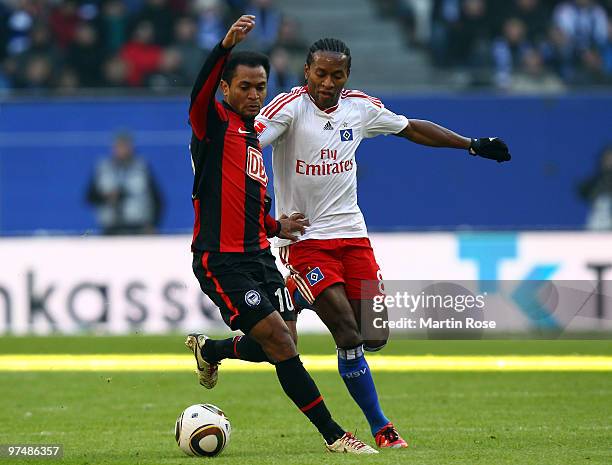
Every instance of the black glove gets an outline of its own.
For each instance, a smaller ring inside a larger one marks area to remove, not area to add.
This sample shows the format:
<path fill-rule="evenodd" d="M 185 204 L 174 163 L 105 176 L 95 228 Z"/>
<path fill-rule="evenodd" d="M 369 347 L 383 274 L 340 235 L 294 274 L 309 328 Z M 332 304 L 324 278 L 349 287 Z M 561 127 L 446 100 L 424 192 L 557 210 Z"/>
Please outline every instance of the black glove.
<path fill-rule="evenodd" d="M 499 163 L 512 160 L 508 148 L 505 142 L 499 138 L 480 138 L 478 139 L 471 139 L 471 143 L 469 149 L 469 153 L 474 156 L 495 160 Z"/>

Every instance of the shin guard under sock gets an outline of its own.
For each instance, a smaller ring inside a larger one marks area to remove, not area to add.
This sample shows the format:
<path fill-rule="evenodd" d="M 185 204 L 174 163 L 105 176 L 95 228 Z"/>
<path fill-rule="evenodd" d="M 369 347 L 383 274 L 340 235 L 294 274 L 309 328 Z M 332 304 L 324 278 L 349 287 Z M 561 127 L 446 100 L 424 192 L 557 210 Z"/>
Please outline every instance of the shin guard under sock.
<path fill-rule="evenodd" d="M 294 357 L 280 362 L 275 365 L 278 378 L 281 385 L 286 394 L 294 403 L 308 418 L 314 425 L 322 435 L 327 443 L 331 444 L 344 435 L 345 431 L 333 420 L 314 381 L 304 367 L 298 355 Z"/>
<path fill-rule="evenodd" d="M 362 345 L 349 349 L 338 349 L 338 370 L 349 392 L 364 414 L 370 426 L 373 435 L 386 425 L 389 421 L 383 413 L 379 403 L 378 397 L 371 373 L 363 352 Z"/>

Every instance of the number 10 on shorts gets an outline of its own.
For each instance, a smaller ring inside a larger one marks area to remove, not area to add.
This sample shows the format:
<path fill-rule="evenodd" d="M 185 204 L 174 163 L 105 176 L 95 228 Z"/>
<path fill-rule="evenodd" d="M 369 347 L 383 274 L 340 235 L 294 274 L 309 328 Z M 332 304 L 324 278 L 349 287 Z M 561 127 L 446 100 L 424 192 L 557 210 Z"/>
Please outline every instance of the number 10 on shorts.
<path fill-rule="evenodd" d="M 294 307 L 288 289 L 285 287 L 279 288 L 273 293 L 277 296 L 279 303 L 279 312 L 284 313 L 286 307 L 288 312 L 294 311 Z"/>

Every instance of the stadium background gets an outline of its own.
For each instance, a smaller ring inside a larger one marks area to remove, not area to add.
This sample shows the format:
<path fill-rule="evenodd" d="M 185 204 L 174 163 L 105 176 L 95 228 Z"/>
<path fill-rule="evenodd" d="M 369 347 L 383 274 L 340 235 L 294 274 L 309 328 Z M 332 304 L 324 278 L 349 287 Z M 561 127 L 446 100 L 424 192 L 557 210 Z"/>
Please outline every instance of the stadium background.
<path fill-rule="evenodd" d="M 323 35 L 346 40 L 354 57 L 349 85 L 381 98 L 388 108 L 414 118 L 430 119 L 472 137 L 503 136 L 514 158 L 501 166 L 457 151 L 424 148 L 390 136 L 364 142 L 358 154 L 359 199 L 386 279 L 527 280 L 534 279 L 595 280 L 593 265 L 612 265 L 612 232 L 584 230 L 593 200 L 581 194 L 580 185 L 598 172 L 601 154 L 612 142 L 612 2 L 604 0 L 288 0 L 282 1 L 252 0 L 3 0 L 0 4 L 0 380 L 1 397 L 7 401 L 0 415 L 0 443 L 64 442 L 68 463 L 180 463 L 181 456 L 172 443 L 172 421 L 188 403 L 209 401 L 229 410 L 236 434 L 222 464 L 253 457 L 254 463 L 273 463 L 268 454 L 274 447 L 280 463 L 321 463 L 316 439 L 278 394 L 264 405 L 246 401 L 238 386 L 250 375 L 253 400 L 277 391 L 273 377 L 226 368 L 222 389 L 202 394 L 189 370 L 180 334 L 193 330 L 225 332 L 214 307 L 200 292 L 191 273 L 189 245 L 193 214 L 189 196 L 192 177 L 187 146 L 190 135 L 187 119 L 189 87 L 208 49 L 220 40 L 232 19 L 244 11 L 258 15 L 257 35 L 241 48 L 259 49 L 274 56 L 269 97 L 300 83 L 307 45 Z M 395 341 L 371 363 L 390 355 L 401 357 L 377 375 L 383 405 L 394 406 L 399 424 L 410 433 L 414 457 L 424 463 L 543 463 L 608 463 L 610 341 Z M 160 188 L 165 207 L 155 235 L 104 237 L 85 195 L 96 164 L 108 155 L 118 132 L 132 132 L 137 154 L 147 161 Z M 332 369 L 319 367 L 315 358 L 308 360 L 331 406 L 345 424 L 367 430 Z M 301 330 L 323 333 L 301 338 L 300 349 L 307 356 L 333 356 L 333 345 L 312 312 L 302 314 Z M 611 306 L 601 318 L 592 304 L 584 308 L 578 327 L 609 339 Z M 511 315 L 518 329 L 530 338 L 543 322 L 518 306 Z M 177 359 L 136 368 L 121 357 L 161 354 Z M 518 372 L 498 373 L 508 366 L 500 357 L 517 356 Z M 82 429 L 81 411 L 88 411 L 88 432 Z M 300 447 L 276 439 L 280 437 L 299 438 Z M 111 357 L 110 361 L 81 359 L 92 354 Z M 610 181 L 598 191 L 612 198 Z M 383 455 L 379 463 L 397 463 L 392 455 Z"/>
<path fill-rule="evenodd" d="M 207 298 L 201 298 L 188 266 L 188 245 L 193 216 L 189 197 L 192 177 L 188 154 L 190 130 L 186 120 L 189 86 L 207 50 L 221 38 L 230 20 L 245 11 L 258 15 L 258 28 L 242 47 L 269 52 L 273 61 L 269 98 L 300 83 L 307 45 L 321 36 L 334 35 L 345 40 L 352 48 L 353 62 L 349 85 L 380 97 L 391 110 L 412 117 L 432 120 L 468 136 L 502 136 L 512 149 L 513 162 L 501 165 L 469 157 L 464 152 L 425 148 L 389 136 L 363 142 L 358 155 L 359 198 L 386 279 L 596 279 L 590 264 L 607 264 L 612 257 L 608 225 L 596 233 L 583 233 L 594 198 L 581 194 L 581 186 L 599 172 L 600 158 L 611 142 L 612 100 L 612 34 L 610 2 L 520 0 L 504 2 L 478 0 L 309 2 L 233 1 L 42 1 L 3 1 L 0 9 L 3 96 L 0 111 L 0 248 L 4 255 L 0 284 L 4 332 L 104 330 L 189 330 L 193 325 L 216 326 L 220 323 Z M 85 199 L 98 162 L 109 157 L 116 133 L 132 133 L 136 154 L 146 161 L 158 185 L 163 205 L 156 236 L 93 239 L 101 233 L 93 206 Z M 610 203 L 611 179 L 600 172 L 596 192 Z M 540 323 L 518 310 L 517 325 L 527 329 Z M 303 329 L 320 330 L 312 313 L 302 322 Z M 607 321 L 592 320 L 591 329 L 607 326 Z M 178 320 L 158 325 L 170 313 Z M 265 159 L 272 178 L 269 148 Z"/>

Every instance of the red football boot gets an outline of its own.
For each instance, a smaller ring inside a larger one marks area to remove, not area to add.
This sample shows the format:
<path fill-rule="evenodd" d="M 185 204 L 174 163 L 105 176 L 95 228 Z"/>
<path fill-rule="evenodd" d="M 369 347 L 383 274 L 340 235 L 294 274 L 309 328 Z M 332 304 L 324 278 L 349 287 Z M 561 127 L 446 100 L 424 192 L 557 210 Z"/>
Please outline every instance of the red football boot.
<path fill-rule="evenodd" d="M 375 438 L 376 445 L 380 448 L 407 448 L 408 444 L 399 434 L 393 424 L 390 422 L 382 428 L 376 433 Z"/>

